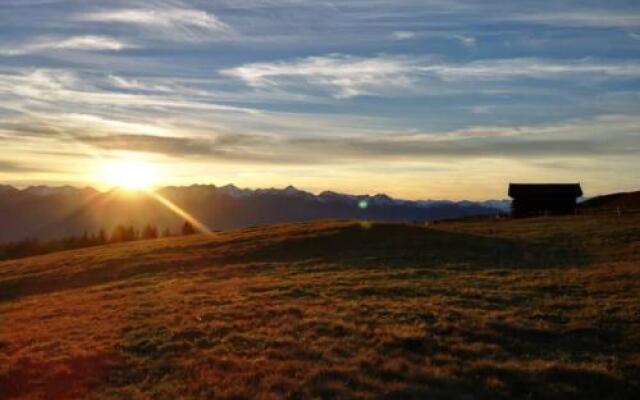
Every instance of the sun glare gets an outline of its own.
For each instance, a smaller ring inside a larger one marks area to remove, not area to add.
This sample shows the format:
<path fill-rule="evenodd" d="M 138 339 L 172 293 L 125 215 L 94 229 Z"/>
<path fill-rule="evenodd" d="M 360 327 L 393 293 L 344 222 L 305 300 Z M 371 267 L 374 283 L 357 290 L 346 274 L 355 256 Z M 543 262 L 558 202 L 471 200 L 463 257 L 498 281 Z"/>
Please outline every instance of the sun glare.
<path fill-rule="evenodd" d="M 154 185 L 157 179 L 157 166 L 146 162 L 130 160 L 121 160 L 106 163 L 103 167 L 102 172 L 102 179 L 111 186 L 123 187 L 132 190 L 140 190 L 147 189 Z"/>

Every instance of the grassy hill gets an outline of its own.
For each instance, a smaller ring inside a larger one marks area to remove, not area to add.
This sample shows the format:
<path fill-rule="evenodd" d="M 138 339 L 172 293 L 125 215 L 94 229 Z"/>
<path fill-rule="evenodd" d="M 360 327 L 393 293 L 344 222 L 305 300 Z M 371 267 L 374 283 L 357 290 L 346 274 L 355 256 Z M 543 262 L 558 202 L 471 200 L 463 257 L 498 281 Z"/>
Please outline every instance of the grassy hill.
<path fill-rule="evenodd" d="M 208 236 L 181 237 L 99 247 L 0 263 L 0 398 L 122 398 L 126 399 L 215 398 L 387 398 L 391 399 L 458 398 L 553 398 L 639 398 L 640 386 L 640 216 L 626 217 L 578 217 L 442 223 L 428 227 L 336 221 L 264 226 Z"/>
<path fill-rule="evenodd" d="M 619 193 L 598 196 L 583 202 L 579 206 L 579 208 L 587 210 L 592 209 L 607 209 L 614 210 L 618 208 L 623 210 L 627 209 L 640 210 L 640 191 L 633 192 Z"/>

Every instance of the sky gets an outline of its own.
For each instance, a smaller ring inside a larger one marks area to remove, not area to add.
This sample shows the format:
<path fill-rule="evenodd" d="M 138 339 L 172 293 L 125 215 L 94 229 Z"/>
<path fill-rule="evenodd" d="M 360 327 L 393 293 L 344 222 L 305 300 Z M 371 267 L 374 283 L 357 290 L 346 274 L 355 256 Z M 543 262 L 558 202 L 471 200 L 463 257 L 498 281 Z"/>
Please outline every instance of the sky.
<path fill-rule="evenodd" d="M 351 0 L 347 1 L 275 0 L 98 0 L 0 0 L 0 183 L 22 186 L 35 184 L 104 186 L 100 171 L 112 161 L 131 159 L 156 165 L 163 185 L 187 185 L 195 183 L 234 184 L 243 187 L 283 187 L 290 184 L 313 192 L 332 190 L 354 193 L 385 193 L 406 199 L 505 199 L 508 182 L 581 182 L 586 195 L 640 189 L 640 1 L 581 1 L 485 0 Z"/>

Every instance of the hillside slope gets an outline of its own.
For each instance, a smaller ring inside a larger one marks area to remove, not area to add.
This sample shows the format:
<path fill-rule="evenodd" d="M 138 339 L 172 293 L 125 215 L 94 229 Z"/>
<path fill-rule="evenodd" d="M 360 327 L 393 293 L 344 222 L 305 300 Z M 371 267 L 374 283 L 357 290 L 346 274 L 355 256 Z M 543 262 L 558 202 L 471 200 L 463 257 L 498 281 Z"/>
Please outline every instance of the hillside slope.
<path fill-rule="evenodd" d="M 595 197 L 581 203 L 579 207 L 583 209 L 617 209 L 615 208 L 640 210 L 640 191 L 633 192 L 617 193 Z"/>
<path fill-rule="evenodd" d="M 136 399 L 159 398 L 415 398 L 635 398 L 640 390 L 640 218 L 572 217 L 567 218 L 444 223 L 428 227 L 343 221 L 333 221 L 265 226 L 206 236 L 184 237 L 106 246 L 0 263 L 0 398 L 119 398 Z"/>

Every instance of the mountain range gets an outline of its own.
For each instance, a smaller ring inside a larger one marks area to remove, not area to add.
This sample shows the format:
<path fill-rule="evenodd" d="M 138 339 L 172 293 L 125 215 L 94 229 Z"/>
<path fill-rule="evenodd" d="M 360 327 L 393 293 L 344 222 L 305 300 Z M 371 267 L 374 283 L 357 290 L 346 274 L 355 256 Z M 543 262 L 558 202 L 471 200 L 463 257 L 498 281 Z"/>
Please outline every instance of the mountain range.
<path fill-rule="evenodd" d="M 508 212 L 510 200 L 492 200 L 483 202 L 435 200 L 415 201 L 396 199 L 384 194 L 370 195 L 353 195 L 326 191 L 316 195 L 290 186 L 283 189 L 242 189 L 235 186 L 196 185 L 181 187 L 172 186 L 159 189 L 153 194 L 116 189 L 104 192 L 89 188 L 37 186 L 20 189 L 0 184 L 0 243 L 28 238 L 48 239 L 97 232 L 102 229 L 108 232 L 118 225 L 131 225 L 140 228 L 147 224 L 154 224 L 161 230 L 177 231 L 186 218 L 178 210 L 183 210 L 212 230 L 225 230 L 268 223 L 302 221 L 316 219 L 339 218 L 367 219 L 386 221 L 416 221 L 435 220 L 482 215 L 493 215 Z"/>

